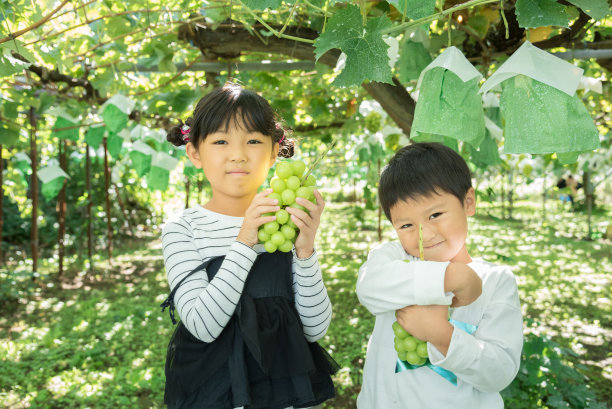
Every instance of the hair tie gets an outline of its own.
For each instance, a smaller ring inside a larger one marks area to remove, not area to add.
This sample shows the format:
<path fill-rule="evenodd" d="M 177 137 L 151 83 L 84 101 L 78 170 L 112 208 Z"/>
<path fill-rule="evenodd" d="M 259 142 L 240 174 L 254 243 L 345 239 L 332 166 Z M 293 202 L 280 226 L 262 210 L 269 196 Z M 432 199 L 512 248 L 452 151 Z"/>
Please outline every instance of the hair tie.
<path fill-rule="evenodd" d="M 278 140 L 279 145 L 282 143 L 285 138 L 285 133 L 283 133 L 283 135 L 279 141 Z"/>
<path fill-rule="evenodd" d="M 182 126 L 180 130 L 182 135 L 183 135 L 183 139 L 185 142 L 189 142 L 190 140 L 189 135 L 190 131 L 190 127 L 186 124 Z"/>

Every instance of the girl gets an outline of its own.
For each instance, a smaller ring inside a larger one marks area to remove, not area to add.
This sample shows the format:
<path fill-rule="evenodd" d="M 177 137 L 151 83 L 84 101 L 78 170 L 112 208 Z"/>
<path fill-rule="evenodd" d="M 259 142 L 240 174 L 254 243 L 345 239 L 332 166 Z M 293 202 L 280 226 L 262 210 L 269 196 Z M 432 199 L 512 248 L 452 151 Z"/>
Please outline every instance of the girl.
<path fill-rule="evenodd" d="M 165 401 L 169 408 L 260 409 L 302 408 L 317 405 L 335 395 L 331 376 L 339 367 L 317 342 L 327 331 L 333 313 L 314 248 L 314 240 L 325 203 L 320 193 L 315 190 L 316 204 L 302 198 L 297 201 L 309 211 L 287 208 L 300 231 L 291 253 L 266 253 L 257 238 L 258 226 L 276 219 L 265 214 L 279 210 L 277 201 L 267 197 L 271 189 L 257 193 L 277 155 L 288 157 L 293 154 L 293 143 L 285 138 L 284 133 L 267 101 L 255 93 L 232 83 L 207 93 L 198 103 L 191 119 L 169 131 L 167 139 L 177 146 L 186 145 L 187 156 L 197 168 L 202 168 L 212 188 L 212 198 L 204 205 L 186 209 L 167 221 L 162 232 L 163 255 L 171 293 L 162 307 L 169 307 L 172 320 L 175 306 L 181 320 L 172 337 L 167 351 Z"/>

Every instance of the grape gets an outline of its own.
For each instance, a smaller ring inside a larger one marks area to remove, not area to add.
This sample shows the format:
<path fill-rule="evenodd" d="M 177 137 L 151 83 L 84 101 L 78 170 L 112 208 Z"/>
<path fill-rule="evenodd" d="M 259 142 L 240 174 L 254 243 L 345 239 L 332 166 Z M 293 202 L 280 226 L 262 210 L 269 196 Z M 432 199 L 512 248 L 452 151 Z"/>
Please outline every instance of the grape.
<path fill-rule="evenodd" d="M 276 245 L 276 246 L 280 246 L 282 244 L 286 241 L 285 237 L 282 232 L 278 231 L 275 231 L 271 236 L 270 241 Z"/>
<path fill-rule="evenodd" d="M 287 240 L 277 248 L 279 250 L 286 253 L 291 251 L 293 247 L 293 242 L 289 240 Z"/>
<path fill-rule="evenodd" d="M 292 190 L 295 191 L 299 188 L 301 183 L 299 178 L 296 176 L 292 176 L 287 179 L 286 186 L 287 188 Z"/>
<path fill-rule="evenodd" d="M 427 344 L 423 342 L 423 343 L 418 344 L 416 352 L 417 354 L 418 355 L 423 358 L 427 358 L 428 356 Z"/>
<path fill-rule="evenodd" d="M 265 232 L 271 235 L 277 231 L 279 230 L 279 225 L 276 221 L 272 221 L 264 224 L 264 228 Z"/>
<path fill-rule="evenodd" d="M 426 363 L 428 356 L 427 343 L 416 338 L 403 329 L 399 323 L 396 321 L 391 325 L 395 336 L 394 341 L 394 347 L 400 360 L 406 361 L 410 364 L 420 366 Z"/>
<path fill-rule="evenodd" d="M 278 201 L 278 205 L 281 206 L 283 205 L 282 197 L 281 194 L 275 192 L 268 195 L 268 198 L 277 200 Z"/>
<path fill-rule="evenodd" d="M 282 161 L 277 164 L 274 176 L 270 179 L 269 184 L 272 191 L 267 197 L 276 200 L 280 207 L 279 211 L 265 213 L 264 216 L 275 216 L 275 221 L 264 224 L 258 230 L 258 241 L 263 244 L 267 252 L 281 251 L 286 253 L 291 251 L 299 233 L 299 227 L 291 220 L 291 216 L 285 208 L 289 207 L 308 212 L 306 208 L 296 203 L 296 198 L 300 197 L 316 204 L 316 200 L 313 194 L 317 180 L 310 174 L 302 184 L 302 178 L 306 169 L 305 163 L 299 159 L 294 161 Z"/>
<path fill-rule="evenodd" d="M 407 353 L 406 351 L 406 358 L 405 360 L 409 363 L 413 365 L 417 365 L 421 360 L 421 357 L 418 356 L 416 352 L 412 351 L 408 351 Z"/>
<path fill-rule="evenodd" d="M 305 182 L 304 181 L 304 186 L 315 186 L 316 182 L 316 180 L 313 175 L 309 175 Z"/>
<path fill-rule="evenodd" d="M 281 225 L 280 231 L 284 236 L 287 240 L 289 240 L 293 239 L 296 235 L 295 229 L 286 224 L 285 223 L 282 227 Z"/>
<path fill-rule="evenodd" d="M 258 234 L 258 238 L 260 242 L 265 242 L 269 240 L 271 236 L 262 228 L 263 229 L 259 229 Z"/>
<path fill-rule="evenodd" d="M 403 345 L 403 350 L 411 352 L 416 351 L 417 346 L 417 342 L 414 340 L 416 339 L 411 336 L 409 336 L 404 339 L 402 343 Z M 274 238 L 274 235 L 271 237 Z"/>
<path fill-rule="evenodd" d="M 309 200 L 314 196 L 310 188 L 308 187 L 302 186 L 304 187 L 299 187 L 296 191 L 296 197 L 300 197 Z"/>
<path fill-rule="evenodd" d="M 293 168 L 290 162 L 280 162 L 277 167 L 275 172 L 277 176 L 283 179 L 286 179 L 293 175 Z"/>
<path fill-rule="evenodd" d="M 277 246 L 271 241 L 269 240 L 264 243 L 264 247 L 265 249 L 268 253 L 272 253 L 276 251 L 277 250 Z"/>
<path fill-rule="evenodd" d="M 300 160 L 297 160 L 292 162 L 293 174 L 299 178 L 301 178 L 306 168 L 306 166 L 304 162 Z"/>
<path fill-rule="evenodd" d="M 296 195 L 295 197 L 295 192 L 292 190 L 287 189 L 283 191 L 281 195 L 283 204 L 286 205 L 290 205 L 294 203 L 295 201 Z"/>
<path fill-rule="evenodd" d="M 276 220 L 281 226 L 286 224 L 288 221 L 290 216 L 288 212 L 286 210 L 282 209 L 281 209 L 276 212 Z"/>
<path fill-rule="evenodd" d="M 273 190 L 275 193 L 279 193 L 280 194 L 286 188 L 286 184 L 284 180 L 278 177 L 275 177 L 270 180 L 270 186 Z"/>

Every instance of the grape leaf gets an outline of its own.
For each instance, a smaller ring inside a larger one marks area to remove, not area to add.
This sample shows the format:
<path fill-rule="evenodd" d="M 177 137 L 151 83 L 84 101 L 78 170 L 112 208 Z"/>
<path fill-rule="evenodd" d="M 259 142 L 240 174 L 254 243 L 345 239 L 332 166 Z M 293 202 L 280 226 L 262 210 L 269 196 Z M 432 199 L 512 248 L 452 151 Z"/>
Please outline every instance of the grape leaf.
<path fill-rule="evenodd" d="M 554 0 L 517 0 L 515 7 L 518 22 L 520 27 L 527 28 L 533 28 L 545 26 L 553 26 L 568 27 L 569 21 L 569 16 L 564 6 L 558 3 Z"/>
<path fill-rule="evenodd" d="M 6 145 L 10 146 L 16 144 L 19 137 L 19 128 L 15 125 L 9 124 L 2 122 L 4 123 L 0 123 L 0 145 Z"/>
<path fill-rule="evenodd" d="M 253 10 L 263 10 L 268 8 L 273 9 L 278 8 L 282 5 L 282 0 L 244 0 L 243 3 L 248 7 Z"/>
<path fill-rule="evenodd" d="M 391 84 L 391 70 L 387 53 L 389 47 L 382 37 L 382 31 L 392 26 L 390 21 L 385 15 L 369 20 L 364 28 L 361 14 L 358 6 L 350 5 L 335 13 L 329 21 L 325 32 L 315 40 L 315 53 L 317 60 L 326 52 L 331 49 L 338 48 L 347 55 L 345 68 L 335 79 L 332 85 L 341 86 L 359 85 L 366 80 L 376 81 Z"/>
<path fill-rule="evenodd" d="M 605 0 L 568 0 L 568 2 L 578 7 L 591 17 L 598 20 L 603 19 L 610 13 L 610 8 L 608 2 Z"/>
<path fill-rule="evenodd" d="M 435 9 L 436 0 L 392 0 L 388 2 L 393 5 L 399 12 L 403 14 L 407 17 L 414 20 L 429 16 L 433 14 Z"/>

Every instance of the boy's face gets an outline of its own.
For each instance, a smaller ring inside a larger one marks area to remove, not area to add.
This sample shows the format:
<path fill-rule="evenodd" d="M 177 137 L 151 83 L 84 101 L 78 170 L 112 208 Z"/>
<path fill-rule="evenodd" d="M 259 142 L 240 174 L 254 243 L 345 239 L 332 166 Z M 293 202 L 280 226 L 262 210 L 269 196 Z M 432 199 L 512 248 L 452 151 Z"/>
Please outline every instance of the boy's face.
<path fill-rule="evenodd" d="M 425 260 L 432 261 L 445 261 L 469 263 L 471 259 L 465 246 L 468 225 L 466 217 L 475 215 L 475 196 L 474 189 L 470 188 L 463 202 L 459 201 L 456 196 L 446 192 L 429 196 L 422 196 L 415 200 L 408 199 L 397 202 L 390 210 L 391 220 L 393 226 L 405 251 L 414 257 L 419 257 L 419 224 L 422 224 L 423 247 Z"/>

